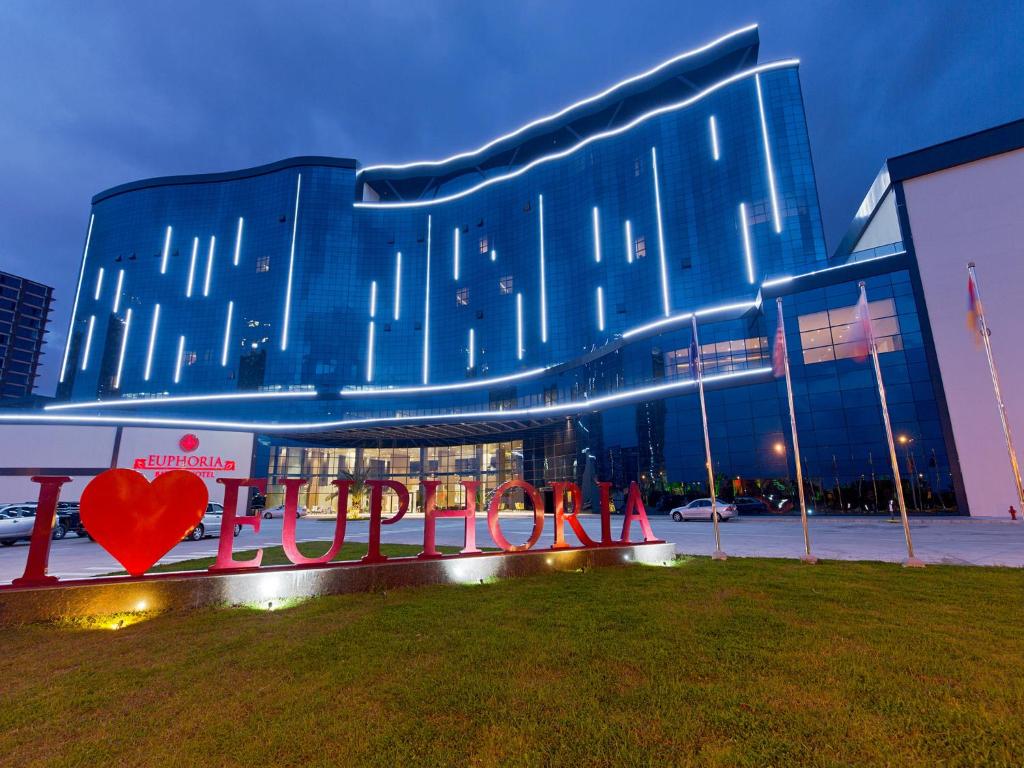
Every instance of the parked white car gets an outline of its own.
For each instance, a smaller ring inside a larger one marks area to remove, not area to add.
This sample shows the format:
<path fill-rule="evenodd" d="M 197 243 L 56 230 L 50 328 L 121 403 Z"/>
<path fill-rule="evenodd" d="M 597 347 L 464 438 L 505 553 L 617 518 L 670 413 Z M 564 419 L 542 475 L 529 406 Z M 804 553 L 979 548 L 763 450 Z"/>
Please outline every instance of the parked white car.
<path fill-rule="evenodd" d="M 268 519 L 284 517 L 284 504 L 273 507 L 264 509 L 261 513 L 263 518 Z M 303 505 L 297 505 L 296 517 L 300 518 L 308 514 L 307 510 Z"/>
<path fill-rule="evenodd" d="M 0 545 L 11 546 L 18 541 L 30 539 L 35 522 L 35 506 L 28 504 L 9 504 L 0 506 Z"/>
<path fill-rule="evenodd" d="M 671 517 L 674 521 L 681 522 L 691 520 L 699 520 L 712 521 L 712 503 L 709 497 L 695 500 L 684 506 L 672 509 L 670 513 Z M 717 501 L 714 508 L 717 512 L 719 521 L 727 521 L 737 516 L 737 510 L 735 505 Z"/>
<path fill-rule="evenodd" d="M 223 516 L 223 505 L 215 502 L 211 502 L 207 504 L 207 509 L 200 523 L 183 538 L 194 541 L 198 541 L 202 539 L 206 536 L 211 536 L 215 537 L 220 535 Z M 242 528 L 241 524 L 235 524 L 234 536 L 238 536 Z"/>

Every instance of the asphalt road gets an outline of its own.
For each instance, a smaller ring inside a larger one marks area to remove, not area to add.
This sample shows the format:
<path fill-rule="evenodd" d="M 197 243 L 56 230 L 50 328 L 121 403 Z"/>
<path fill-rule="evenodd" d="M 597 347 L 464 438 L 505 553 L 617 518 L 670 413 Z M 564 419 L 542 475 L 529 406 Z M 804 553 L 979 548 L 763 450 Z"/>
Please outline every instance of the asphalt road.
<path fill-rule="evenodd" d="M 917 556 L 929 563 L 1024 566 L 1024 522 L 981 518 L 912 519 L 911 530 Z M 811 518 L 810 528 L 813 553 L 821 559 L 899 561 L 907 556 L 902 527 L 883 518 Z M 731 556 L 799 557 L 804 551 L 799 518 L 743 518 L 721 524 L 722 549 Z M 51 545 L 50 572 L 62 578 L 87 578 L 119 571 L 122 567 L 95 542 L 72 535 Z M 675 523 L 662 514 L 650 517 L 655 534 L 673 543 L 680 554 L 710 555 L 714 548 L 712 524 L 701 522 Z M 282 521 L 262 520 L 259 534 L 246 527 L 236 540 L 235 551 L 280 544 Z M 423 518 L 413 517 L 382 528 L 382 542 L 422 544 Z M 28 548 L 26 543 L 0 549 L 0 583 L 8 583 L 22 573 Z M 172 562 L 216 554 L 217 538 L 195 542 L 181 542 L 160 562 Z M 299 541 L 329 541 L 333 536 L 334 521 L 302 519 L 297 524 Z M 532 528 L 532 517 L 513 516 L 501 519 L 504 535 L 515 544 L 526 541 Z M 437 521 L 437 543 L 461 545 L 463 522 L 456 519 Z M 368 525 L 366 521 L 348 521 L 347 541 L 367 541 Z M 477 518 L 477 545 L 493 545 L 484 519 Z M 599 538 L 600 520 L 595 516 L 582 516 L 584 527 L 594 538 Z M 537 547 L 550 547 L 552 532 L 550 516 Z M 623 518 L 613 517 L 613 534 L 618 537 Z M 639 528 L 634 524 L 632 538 L 639 539 Z M 570 529 L 566 526 L 567 541 L 575 541 Z"/>

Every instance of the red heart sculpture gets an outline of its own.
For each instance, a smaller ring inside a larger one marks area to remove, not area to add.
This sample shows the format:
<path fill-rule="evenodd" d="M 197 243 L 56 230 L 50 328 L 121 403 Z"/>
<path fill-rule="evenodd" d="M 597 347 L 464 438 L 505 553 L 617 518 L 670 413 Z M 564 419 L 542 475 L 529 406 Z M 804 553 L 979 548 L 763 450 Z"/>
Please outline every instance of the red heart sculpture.
<path fill-rule="evenodd" d="M 111 469 L 95 477 L 84 489 L 80 501 L 81 521 L 92 537 L 134 576 L 141 576 L 200 522 L 206 510 L 209 495 L 205 483 L 195 475 L 183 470 L 175 470 L 159 475 L 151 484 L 141 473 L 126 469 Z"/>

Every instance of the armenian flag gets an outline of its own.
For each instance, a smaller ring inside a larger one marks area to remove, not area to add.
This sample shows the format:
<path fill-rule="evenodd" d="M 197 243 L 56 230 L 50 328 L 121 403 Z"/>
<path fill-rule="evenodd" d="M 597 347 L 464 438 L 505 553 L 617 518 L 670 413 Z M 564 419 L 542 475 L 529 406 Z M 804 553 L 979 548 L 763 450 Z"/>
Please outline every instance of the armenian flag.
<path fill-rule="evenodd" d="M 773 374 L 776 378 L 782 377 L 785 373 L 786 354 L 787 356 L 785 337 L 784 324 L 781 303 L 776 306 L 778 310 L 777 329 L 774 342 L 773 355 Z"/>
<path fill-rule="evenodd" d="M 981 316 L 982 308 L 973 276 L 969 272 L 968 277 L 968 292 L 967 325 L 968 329 L 972 334 L 972 339 L 976 345 L 980 345 L 982 341 L 982 325 Z"/>

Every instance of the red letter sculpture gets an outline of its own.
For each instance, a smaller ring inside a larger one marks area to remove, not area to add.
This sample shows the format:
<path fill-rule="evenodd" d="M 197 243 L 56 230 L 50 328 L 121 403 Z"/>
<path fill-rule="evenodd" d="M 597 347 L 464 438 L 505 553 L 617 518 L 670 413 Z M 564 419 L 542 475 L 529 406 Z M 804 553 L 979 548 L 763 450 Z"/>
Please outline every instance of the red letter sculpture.
<path fill-rule="evenodd" d="M 635 481 L 630 484 L 624 517 L 621 539 L 621 543 L 628 543 L 631 524 L 634 519 L 640 524 L 644 537 L 644 542 L 659 542 L 651 529 L 641 497 L 637 483 Z"/>
<path fill-rule="evenodd" d="M 259 532 L 261 520 L 259 516 L 237 516 L 238 492 L 240 487 L 256 487 L 262 494 L 266 493 L 267 479 L 239 478 L 218 478 L 217 482 L 224 485 L 223 515 L 216 562 L 208 569 L 212 571 L 259 568 L 262 558 L 263 550 L 259 549 L 254 557 L 246 561 L 237 561 L 233 559 L 232 554 L 235 524 L 252 525 L 254 532 Z"/>
<path fill-rule="evenodd" d="M 286 487 L 282 536 L 282 544 L 285 554 L 292 563 L 298 565 L 312 565 L 325 564 L 332 561 L 344 543 L 346 527 L 349 489 L 354 481 L 348 480 L 336 480 L 332 483 L 338 487 L 338 514 L 332 544 L 324 555 L 316 557 L 305 556 L 298 549 L 295 538 L 295 533 L 297 514 L 297 504 L 299 487 L 307 482 L 305 479 L 286 479 L 281 482 Z"/>
<path fill-rule="evenodd" d="M 388 480 L 370 480 L 365 482 L 371 489 L 371 508 L 368 537 L 368 552 L 362 559 L 363 563 L 383 562 L 389 559 L 380 553 L 381 524 L 394 524 L 403 518 L 408 509 L 409 497 L 407 488 L 400 482 Z M 382 501 L 384 488 L 390 488 L 399 496 L 399 509 L 396 514 L 388 518 L 382 520 Z"/>
<path fill-rule="evenodd" d="M 475 530 L 476 496 L 480 483 L 476 481 L 460 481 L 466 492 L 466 505 L 462 510 L 456 509 L 439 510 L 435 509 L 437 488 L 442 484 L 440 480 L 424 480 L 420 482 L 424 490 L 424 549 L 418 557 L 425 559 L 442 557 L 436 548 L 436 518 L 465 518 L 464 543 L 460 554 L 468 554 L 481 552 L 476 546 Z"/>
<path fill-rule="evenodd" d="M 610 509 L 610 494 L 612 482 L 596 482 L 599 489 L 600 498 L 601 532 L 601 544 L 608 546 L 612 545 L 616 543 L 612 538 L 611 530 Z"/>
<path fill-rule="evenodd" d="M 25 570 L 22 576 L 11 581 L 13 586 L 38 586 L 57 582 L 58 578 L 47 574 L 49 551 L 57 504 L 61 487 L 64 483 L 72 481 L 69 476 L 33 476 L 30 481 L 41 484 Z"/>
<path fill-rule="evenodd" d="M 542 533 L 544 518 L 544 510 L 543 501 L 537 490 L 530 484 L 522 480 L 515 479 L 506 482 L 497 488 L 489 505 L 487 518 L 489 531 L 492 538 L 502 550 L 511 552 L 526 551 L 533 547 L 539 539 Z M 534 521 L 533 529 L 530 537 L 524 545 L 512 545 L 503 534 L 500 528 L 498 513 L 502 498 L 511 488 L 522 488 L 529 497 L 533 505 Z"/>
<path fill-rule="evenodd" d="M 554 540 L 553 549 L 571 548 L 564 539 L 564 522 L 568 522 L 576 536 L 583 546 L 588 547 L 598 546 L 598 542 L 590 538 L 577 517 L 582 508 L 582 491 L 576 483 L 555 482 L 551 484 L 554 496 Z M 572 510 L 571 514 L 565 515 L 565 495 L 568 491 L 571 498 Z"/>

